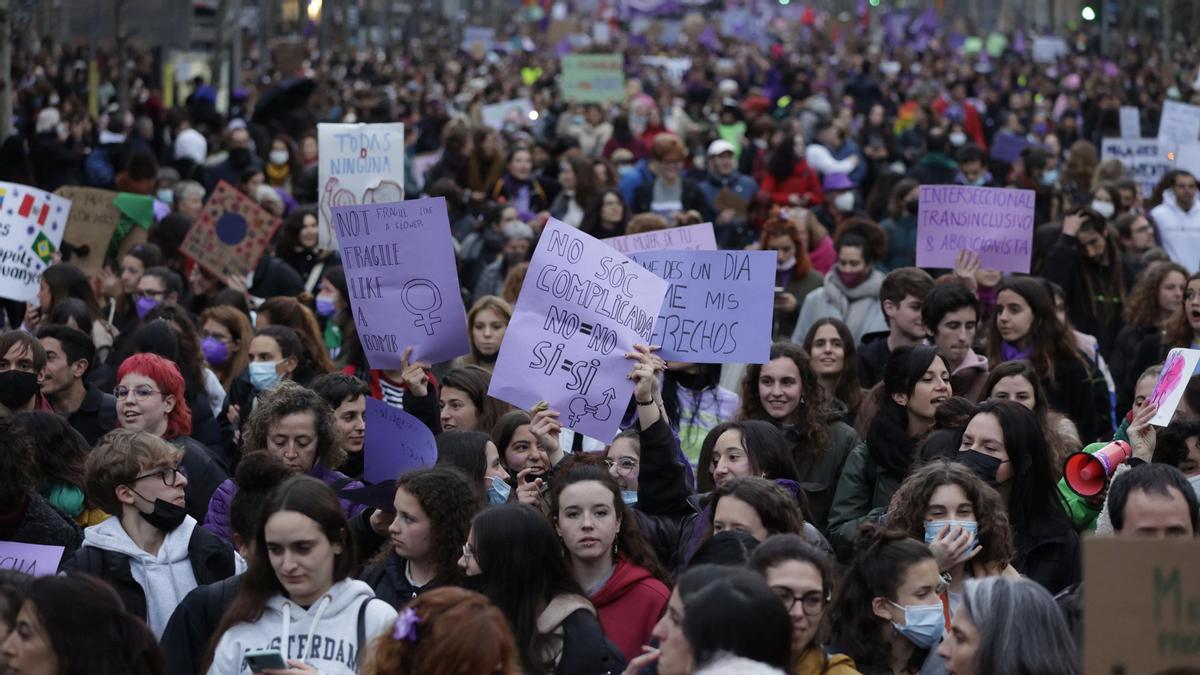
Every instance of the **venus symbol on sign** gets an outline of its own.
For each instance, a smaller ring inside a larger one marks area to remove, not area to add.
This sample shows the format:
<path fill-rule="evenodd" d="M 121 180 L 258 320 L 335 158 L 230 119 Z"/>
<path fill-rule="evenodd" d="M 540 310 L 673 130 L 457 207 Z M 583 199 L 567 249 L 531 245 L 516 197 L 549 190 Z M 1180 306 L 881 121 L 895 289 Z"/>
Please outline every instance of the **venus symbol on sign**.
<path fill-rule="evenodd" d="M 442 300 L 440 292 L 436 285 L 427 279 L 412 279 L 406 283 L 402 290 L 401 300 L 407 310 L 418 317 L 413 323 L 414 326 L 422 327 L 430 337 L 434 334 L 434 326 L 443 320 L 432 313 L 442 307 Z"/>

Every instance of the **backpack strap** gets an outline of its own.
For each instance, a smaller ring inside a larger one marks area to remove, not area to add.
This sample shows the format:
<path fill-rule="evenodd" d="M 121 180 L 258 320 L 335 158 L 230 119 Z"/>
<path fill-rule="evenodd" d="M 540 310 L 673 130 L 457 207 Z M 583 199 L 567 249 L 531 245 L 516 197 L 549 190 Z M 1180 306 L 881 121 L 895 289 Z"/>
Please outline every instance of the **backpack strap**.
<path fill-rule="evenodd" d="M 361 665 L 363 658 L 364 645 L 367 641 L 365 619 L 368 606 L 371 601 L 376 599 L 374 596 L 363 601 L 360 605 L 357 618 L 357 640 L 356 665 Z"/>

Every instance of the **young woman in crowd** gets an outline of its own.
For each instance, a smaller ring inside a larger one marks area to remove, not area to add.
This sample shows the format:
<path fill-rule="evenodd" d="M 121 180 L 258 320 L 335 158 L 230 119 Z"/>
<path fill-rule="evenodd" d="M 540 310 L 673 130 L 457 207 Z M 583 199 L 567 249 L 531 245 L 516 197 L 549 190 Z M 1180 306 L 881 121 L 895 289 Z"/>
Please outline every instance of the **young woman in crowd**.
<path fill-rule="evenodd" d="M 782 487 L 771 481 L 753 476 L 728 480 L 713 491 L 710 502 L 713 514 L 706 538 L 731 530 L 745 532 L 761 542 L 776 534 L 803 534 L 805 521 L 795 498 Z"/>
<path fill-rule="evenodd" d="M 509 405 L 487 395 L 491 375 L 489 371 L 479 366 L 466 365 L 453 368 L 441 379 L 439 395 L 441 431 L 471 431 L 476 430 L 490 433 L 501 416 L 511 409 Z"/>
<path fill-rule="evenodd" d="M 955 675 L 983 675 L 987 673 L 1052 673 L 1064 675 L 1077 675 L 1081 670 L 1077 653 L 1061 609 L 1049 592 L 1031 580 L 1019 578 L 988 578 L 968 580 L 951 626 L 937 653 L 945 659 L 945 669 Z"/>
<path fill-rule="evenodd" d="M 522 504 L 507 504 L 486 509 L 474 517 L 459 563 L 469 577 L 479 577 L 477 584 L 492 603 L 503 612 L 513 630 L 523 672 L 527 675 L 567 674 L 583 672 L 620 672 L 626 664 L 620 652 L 605 637 L 595 609 L 571 574 L 562 553 L 562 544 L 550 523 L 539 511 Z"/>
<path fill-rule="evenodd" d="M 503 415 L 497 422 L 492 431 L 492 438 L 499 452 L 500 463 L 513 479 L 513 488 L 517 499 L 523 503 L 547 509 L 548 505 L 544 500 L 546 490 L 553 471 L 566 456 L 558 441 L 561 425 L 556 411 L 542 410 L 533 415 L 521 410 L 513 410 Z"/>
<path fill-rule="evenodd" d="M 360 672 L 364 675 L 392 675 L 396 673 L 421 673 L 425 675 L 518 675 L 518 653 L 511 630 L 504 615 L 481 594 L 455 587 L 444 587 L 429 591 L 414 599 L 401 613 L 392 632 L 384 632 L 373 642 Z"/>
<path fill-rule="evenodd" d="M 304 348 L 304 355 L 293 378 L 304 384 L 317 375 L 334 371 L 335 367 L 325 346 L 324 340 L 318 324 L 312 312 L 295 298 L 278 296 L 268 299 L 258 308 L 255 322 L 258 329 L 268 326 L 281 326 L 291 328 L 300 338 Z"/>
<path fill-rule="evenodd" d="M 365 469 L 364 447 L 366 424 L 366 399 L 369 395 L 369 389 L 366 383 L 359 379 L 343 373 L 329 373 L 316 377 L 309 387 L 324 399 L 333 411 L 335 425 L 338 429 L 341 446 L 347 458 L 336 469 L 351 478 L 361 479 Z"/>
<path fill-rule="evenodd" d="M 146 315 L 143 327 L 159 319 L 163 320 L 171 327 L 178 341 L 180 358 L 178 363 L 188 388 L 189 404 L 195 411 L 203 405 L 209 409 L 212 415 L 206 415 L 203 423 L 216 425 L 215 420 L 223 406 L 226 393 L 219 379 L 213 371 L 208 368 L 202 350 L 193 316 L 177 303 L 164 302 L 159 304 Z M 198 415 L 193 425 L 198 427 L 201 421 Z M 214 436 L 219 432 L 214 431 L 210 434 Z M 207 440 L 208 434 L 203 435 Z"/>
<path fill-rule="evenodd" d="M 209 367 L 219 379 L 224 390 L 229 393 L 234 381 L 244 373 L 249 361 L 249 349 L 253 333 L 248 317 L 240 311 L 228 305 L 220 305 L 207 308 L 200 314 L 199 325 L 200 348 Z"/>
<path fill-rule="evenodd" d="M 799 316 L 792 334 L 792 342 L 801 343 L 814 323 L 820 318 L 831 317 L 841 319 L 849 328 L 857 345 L 865 334 L 887 331 L 879 298 L 879 290 L 885 276 L 874 264 L 882 256 L 885 239 L 879 227 L 870 221 L 855 219 L 844 224 L 837 232 L 834 243 L 837 259 L 835 267 L 826 274 L 823 286 L 810 292 L 802 304 Z"/>
<path fill-rule="evenodd" d="M 596 177 L 589 159 L 578 157 L 564 157 L 559 163 L 558 179 L 562 189 L 555 198 L 549 208 L 550 215 L 577 229 L 582 225 L 586 214 L 596 200 L 598 188 Z"/>
<path fill-rule="evenodd" d="M 462 579 L 462 572 L 457 563 L 467 538 L 472 518 L 482 506 L 478 493 L 460 471 L 447 465 L 410 471 L 397 479 L 393 504 L 395 515 L 388 529 L 391 549 L 379 560 L 364 570 L 360 578 L 371 586 L 377 596 L 399 609 L 421 593 L 440 586 L 457 585 Z"/>
<path fill-rule="evenodd" d="M 1173 317 L 1182 310 L 1188 274 L 1185 268 L 1175 262 L 1161 261 L 1150 264 L 1137 278 L 1124 309 L 1124 325 L 1118 334 L 1108 362 L 1116 385 L 1118 405 L 1116 412 L 1119 417 L 1129 410 L 1134 383 L 1141 371 L 1132 372 L 1143 341 L 1155 339 L 1161 341 L 1161 336 Z"/>
<path fill-rule="evenodd" d="M 804 155 L 805 145 L 803 137 L 784 136 L 771 152 L 767 160 L 762 178 L 761 191 L 770 197 L 772 204 L 783 207 L 794 207 L 811 208 L 823 203 L 824 199 L 819 174 L 809 166 Z"/>
<path fill-rule="evenodd" d="M 877 522 L 886 511 L 894 493 L 909 472 L 916 456 L 916 446 L 932 426 L 936 407 L 951 397 L 950 372 L 932 346 L 905 347 L 892 350 L 884 369 L 883 379 L 871 392 L 871 407 L 879 410 L 867 427 L 863 443 L 855 448 L 847 459 L 838 482 L 829 517 L 829 536 L 840 557 L 847 558 L 856 532 L 863 522 Z"/>
<path fill-rule="evenodd" d="M 801 346 L 788 342 L 777 342 L 772 345 L 767 364 L 749 364 L 742 382 L 740 418 L 767 421 L 779 427 L 787 438 L 799 480 L 806 494 L 809 520 L 819 529 L 825 529 L 838 478 L 847 457 L 860 440 L 854 430 L 839 420 L 842 412 L 828 401 L 825 390 L 819 385 L 808 356 Z"/>
<path fill-rule="evenodd" d="M 636 429 L 627 429 L 619 434 L 608 447 L 605 454 L 605 462 L 608 466 L 610 475 L 616 481 L 621 492 L 623 502 L 628 506 L 632 507 L 637 505 L 641 454 L 640 437 Z"/>
<path fill-rule="evenodd" d="M 294 380 L 303 356 L 303 344 L 294 330 L 281 326 L 267 326 L 256 330 L 248 345 L 248 363 L 245 371 L 234 380 L 230 387 L 227 398 L 229 405 L 228 418 L 235 427 L 241 427 L 256 405 L 260 396 L 281 382 Z"/>
<path fill-rule="evenodd" d="M 735 417 L 740 404 L 738 395 L 720 385 L 722 367 L 718 364 L 700 364 L 670 361 L 662 375 L 661 392 L 665 414 L 677 434 L 683 452 L 694 466 L 698 459 L 705 437 L 714 427 Z"/>
<path fill-rule="evenodd" d="M 518 146 L 509 151 L 506 163 L 507 168 L 502 177 L 488 187 L 490 200 L 511 204 L 516 208 L 518 218 L 523 222 L 528 222 L 538 215 L 548 211 L 551 203 L 546 189 L 534 175 L 534 169 L 531 151 L 527 146 Z"/>
<path fill-rule="evenodd" d="M 760 245 L 763 250 L 772 250 L 778 253 L 776 272 L 772 337 L 776 339 L 786 338 L 793 330 L 801 307 L 808 294 L 822 285 L 824 277 L 813 269 L 808 254 L 808 231 L 794 222 L 779 216 L 773 216 L 764 223 Z"/>
<path fill-rule="evenodd" d="M 494 366 L 506 330 L 512 317 L 512 306 L 501 298 L 489 295 L 479 298 L 471 307 L 467 316 L 467 323 L 469 330 L 470 353 L 455 360 L 455 365 L 472 365 L 481 367 L 491 371 Z"/>
<path fill-rule="evenodd" d="M 944 608 L 939 596 L 945 590 L 937 562 L 928 546 L 908 537 L 905 533 L 869 525 L 864 527 L 855 542 L 853 559 L 837 589 L 831 613 L 834 651 L 848 655 L 864 675 L 901 675 L 907 673 L 933 673 L 942 662 L 935 649 L 945 630 Z"/>
<path fill-rule="evenodd" d="M 146 243 L 141 243 L 133 246 L 121 257 L 119 269 L 116 274 L 105 267 L 101 274 L 103 294 L 110 300 L 106 316 L 108 320 L 120 334 L 129 334 L 140 320 L 136 307 L 138 285 L 145 270 L 162 265 L 164 261 L 163 254 L 157 245 Z"/>
<path fill-rule="evenodd" d="M 1044 284 L 1036 278 L 1025 277 L 1009 279 L 1000 285 L 995 312 L 988 335 L 988 358 L 993 369 L 1006 361 L 1027 360 L 1035 367 L 1050 405 L 1066 414 L 1076 425 L 1085 441 L 1096 439 L 1109 424 L 1098 412 L 1092 376 L 1086 360 L 1076 347 L 1074 338 L 1055 316 L 1053 301 Z"/>
<path fill-rule="evenodd" d="M 853 336 L 845 323 L 838 319 L 829 317 L 816 320 L 808 331 L 803 344 L 817 382 L 824 391 L 826 399 L 834 411 L 841 409 L 845 411 L 838 419 L 848 425 L 853 425 L 864 396 L 859 381 L 857 352 Z"/>
<path fill-rule="evenodd" d="M 292 210 L 283 221 L 275 249 L 276 256 L 293 269 L 305 280 L 305 290 L 311 293 L 315 291 L 324 269 L 328 265 L 337 264 L 339 258 L 336 251 L 323 251 L 318 248 L 318 217 L 316 205 L 307 205 Z"/>
<path fill-rule="evenodd" d="M 1172 348 L 1197 348 L 1200 344 L 1200 272 L 1190 275 L 1187 279 L 1184 294 L 1182 311 L 1176 312 L 1165 324 L 1161 336 L 1149 335 L 1139 345 L 1137 355 L 1126 374 L 1135 373 L 1139 376 L 1144 370 L 1152 365 L 1162 363 Z"/>
<path fill-rule="evenodd" d="M 368 584 L 349 578 L 354 565 L 354 547 L 348 523 L 334 491 L 319 480 L 306 476 L 293 476 L 277 488 L 264 504 L 258 523 L 258 533 L 240 591 L 215 632 L 206 673 L 214 675 L 242 672 L 245 651 L 279 648 L 290 668 L 303 672 L 319 671 L 328 675 L 356 674 L 370 640 L 394 628 L 397 612 L 387 602 L 376 600 Z"/>
<path fill-rule="evenodd" d="M 1009 361 L 1001 364 L 990 371 L 979 401 L 1006 400 L 1017 402 L 1033 411 L 1051 452 L 1051 463 L 1056 475 L 1061 471 L 1062 462 L 1072 453 L 1083 447 L 1079 432 L 1073 422 L 1064 415 L 1052 409 L 1043 390 L 1041 381 L 1033 366 L 1027 361 Z"/>
<path fill-rule="evenodd" d="M 591 208 L 586 215 L 580 227 L 581 231 L 599 239 L 603 239 L 624 235 L 631 215 L 625 201 L 618 190 L 612 189 L 607 189 L 600 192 Z"/>
<path fill-rule="evenodd" d="M 637 520 L 622 500 L 619 486 L 603 465 L 583 458 L 573 458 L 556 474 L 550 494 L 550 512 L 566 551 L 571 572 L 594 606 L 606 635 L 629 661 L 641 654 L 641 646 L 648 643 L 654 625 L 665 609 L 669 595 L 669 576 L 660 567 L 653 551 L 640 532 Z"/>
<path fill-rule="evenodd" d="M 498 450 L 488 434 L 480 431 L 447 431 L 436 436 L 437 448 L 437 464 L 455 467 L 464 473 L 471 481 L 484 503 L 494 505 L 506 503 L 511 492 L 510 477 L 500 461 Z"/>
<path fill-rule="evenodd" d="M 349 293 L 343 266 L 331 264 L 325 268 L 314 299 L 314 311 L 322 327 L 324 344 L 336 364 L 343 367 L 360 368 L 365 371 L 369 369 L 359 344 L 349 301 Z M 352 369 L 349 374 L 357 374 Z"/>
<path fill-rule="evenodd" d="M 31 411 L 16 414 L 11 419 L 15 430 L 25 435 L 32 444 L 33 453 L 32 476 L 38 491 L 55 508 L 71 517 L 82 527 L 97 524 L 107 516 L 86 500 L 84 463 L 91 449 L 85 439 L 73 428 L 63 416 L 46 411 Z"/>
<path fill-rule="evenodd" d="M 835 581 L 833 562 L 828 554 L 815 548 L 798 536 L 791 534 L 778 534 L 770 537 L 754 550 L 747 566 L 763 577 L 772 590 L 782 601 L 792 621 L 792 648 L 793 666 L 791 671 L 799 675 L 857 675 L 853 661 L 844 654 L 831 655 L 827 652 L 825 644 L 829 631 L 826 613 L 830 605 Z"/>
<path fill-rule="evenodd" d="M 1061 501 L 1047 445 L 1033 412 L 1026 407 L 1010 401 L 989 401 L 980 405 L 964 430 L 958 460 L 999 492 L 1008 513 L 1016 551 L 1011 563 L 1016 570 L 1055 593 L 1078 581 L 1080 576 L 1080 541 Z"/>

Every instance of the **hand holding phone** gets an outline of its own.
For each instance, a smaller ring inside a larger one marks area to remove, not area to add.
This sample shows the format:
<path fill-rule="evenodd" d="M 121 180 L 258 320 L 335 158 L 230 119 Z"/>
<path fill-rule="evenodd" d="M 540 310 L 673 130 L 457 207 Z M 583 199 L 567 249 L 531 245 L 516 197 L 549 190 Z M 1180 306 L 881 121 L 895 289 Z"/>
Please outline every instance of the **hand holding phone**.
<path fill-rule="evenodd" d="M 282 653 L 279 649 L 265 649 L 261 650 L 251 650 L 246 652 L 244 656 L 245 663 L 253 673 L 259 673 L 269 670 L 285 670 L 289 667 Z"/>

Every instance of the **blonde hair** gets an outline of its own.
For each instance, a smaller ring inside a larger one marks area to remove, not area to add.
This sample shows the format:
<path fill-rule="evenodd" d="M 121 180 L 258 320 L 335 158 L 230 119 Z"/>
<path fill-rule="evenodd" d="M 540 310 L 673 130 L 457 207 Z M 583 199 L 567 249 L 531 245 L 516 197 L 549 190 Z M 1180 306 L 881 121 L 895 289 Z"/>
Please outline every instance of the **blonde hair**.
<path fill-rule="evenodd" d="M 138 476 L 151 469 L 162 467 L 174 467 L 182 460 L 184 452 L 166 441 L 148 432 L 125 429 L 117 429 L 105 435 L 87 457 L 85 464 L 85 485 L 88 498 L 97 507 L 110 514 L 121 514 L 122 504 L 115 494 L 115 488 L 133 482 Z"/>

